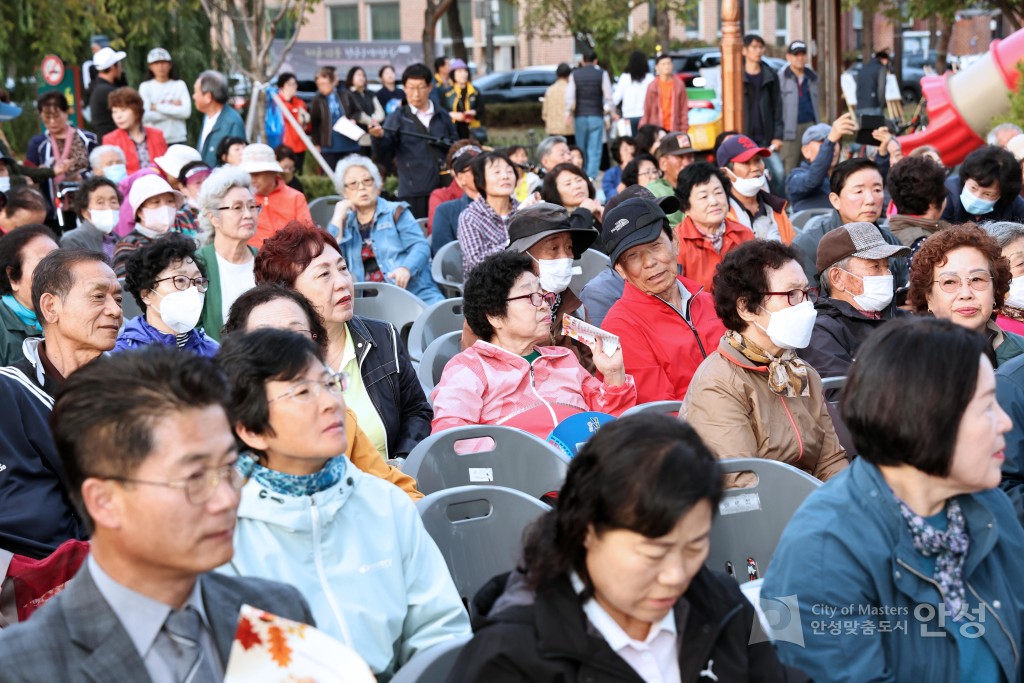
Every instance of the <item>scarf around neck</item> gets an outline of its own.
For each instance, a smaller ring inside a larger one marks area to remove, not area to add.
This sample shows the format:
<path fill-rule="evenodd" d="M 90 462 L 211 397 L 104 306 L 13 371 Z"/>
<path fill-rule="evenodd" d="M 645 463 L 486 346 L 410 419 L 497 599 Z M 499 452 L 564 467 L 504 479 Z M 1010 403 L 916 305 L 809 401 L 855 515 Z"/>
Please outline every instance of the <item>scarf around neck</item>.
<path fill-rule="evenodd" d="M 42 332 L 36 313 L 22 304 L 12 295 L 2 295 L 2 302 L 14 313 L 22 323 L 37 330 L 37 331 Z"/>
<path fill-rule="evenodd" d="M 955 498 L 948 501 L 945 511 L 948 527 L 944 532 L 930 525 L 926 519 L 912 511 L 903 501 L 897 498 L 901 513 L 909 528 L 915 550 L 925 557 L 936 557 L 933 578 L 938 584 L 947 606 L 955 621 L 960 621 L 966 608 L 965 589 L 963 577 L 963 567 L 970 544 L 970 539 L 967 533 L 965 520 L 959 503 Z"/>
<path fill-rule="evenodd" d="M 251 478 L 275 493 L 297 497 L 310 496 L 337 485 L 345 476 L 347 465 L 347 457 L 339 456 L 328 460 L 320 471 L 307 475 L 292 475 L 269 469 L 258 463 L 252 455 L 246 454 L 239 457 L 241 471 L 251 470 Z M 244 458 L 247 462 L 241 463 Z"/>
<path fill-rule="evenodd" d="M 778 356 L 773 356 L 734 330 L 726 330 L 725 337 L 727 342 L 749 360 L 768 367 L 768 383 L 771 390 L 778 395 L 792 398 L 809 396 L 808 365 L 805 361 L 799 358 L 794 350 L 786 349 Z"/>

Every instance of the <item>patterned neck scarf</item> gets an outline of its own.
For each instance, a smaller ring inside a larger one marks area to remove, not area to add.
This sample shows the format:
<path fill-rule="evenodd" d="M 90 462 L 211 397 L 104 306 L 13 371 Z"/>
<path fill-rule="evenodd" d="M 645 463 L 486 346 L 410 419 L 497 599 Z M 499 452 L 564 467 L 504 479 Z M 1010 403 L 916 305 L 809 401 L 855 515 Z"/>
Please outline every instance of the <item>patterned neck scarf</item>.
<path fill-rule="evenodd" d="M 716 252 L 721 252 L 724 242 L 725 222 L 723 221 L 719 228 L 711 232 L 706 232 L 694 223 L 694 225 L 699 233 L 709 240 Z"/>
<path fill-rule="evenodd" d="M 776 394 L 792 398 L 809 396 L 808 364 L 797 356 L 795 351 L 787 349 L 777 356 L 772 355 L 735 331 L 727 330 L 725 336 L 727 342 L 749 360 L 755 363 L 768 366 L 768 387 Z"/>
<path fill-rule="evenodd" d="M 946 517 L 948 521 L 948 527 L 944 532 L 932 526 L 922 517 L 914 512 L 901 500 L 897 498 L 903 518 L 907 523 L 912 537 L 914 548 L 925 557 L 937 556 L 934 569 L 933 578 L 938 584 L 950 613 L 954 615 L 954 621 L 959 621 L 962 616 L 961 612 L 966 610 L 965 589 L 963 578 L 963 567 L 970 542 L 961 508 L 956 499 L 950 499 L 946 507 Z"/>
<path fill-rule="evenodd" d="M 999 309 L 999 313 L 1010 319 L 1020 322 L 1024 322 L 1024 309 L 1005 304 Z"/>
<path fill-rule="evenodd" d="M 347 460 L 343 455 L 328 460 L 320 471 L 309 475 L 292 475 L 269 469 L 261 465 L 250 455 L 243 455 L 238 459 L 248 458 L 251 463 L 251 477 L 263 486 L 276 493 L 296 497 L 310 496 L 314 494 L 328 489 L 338 484 L 345 476 L 347 464 Z"/>

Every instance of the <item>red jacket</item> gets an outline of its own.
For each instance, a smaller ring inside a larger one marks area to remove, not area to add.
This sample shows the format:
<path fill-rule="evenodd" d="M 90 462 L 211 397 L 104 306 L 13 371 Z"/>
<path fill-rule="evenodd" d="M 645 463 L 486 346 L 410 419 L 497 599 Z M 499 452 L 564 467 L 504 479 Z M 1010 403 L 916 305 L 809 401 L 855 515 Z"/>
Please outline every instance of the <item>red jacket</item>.
<path fill-rule="evenodd" d="M 462 189 L 457 183 L 453 181 L 446 187 L 440 187 L 433 190 L 430 194 L 428 204 L 428 211 L 427 234 L 431 234 L 433 220 L 436 209 L 442 203 L 462 197 L 464 193 Z"/>
<path fill-rule="evenodd" d="M 602 328 L 618 336 L 622 345 L 625 370 L 636 382 L 638 403 L 665 400 L 682 400 L 697 368 L 708 354 L 714 352 L 726 329 L 716 314 L 712 297 L 696 282 L 680 276 L 678 279 L 692 296 L 685 304 L 684 311 L 689 313 L 689 323 L 673 308 L 656 297 L 646 294 L 627 282 L 621 299 L 612 306 L 602 324 Z"/>
<path fill-rule="evenodd" d="M 117 129 L 103 136 L 101 144 L 118 146 L 125 154 L 127 171 L 129 175 L 141 169 L 135 143 L 124 130 Z M 153 160 L 166 154 L 168 147 L 163 132 L 156 128 L 145 126 L 146 145 L 150 160 L 150 166 L 155 167 Z"/>
<path fill-rule="evenodd" d="M 740 244 L 755 239 L 753 232 L 745 226 L 726 217 L 722 248 L 720 252 L 716 251 L 709 240 L 697 228 L 688 215 L 677 228 L 679 247 L 677 262 L 682 268 L 682 274 L 700 284 L 704 289 L 711 290 L 714 275 L 717 267 L 727 253 Z"/>
<path fill-rule="evenodd" d="M 314 225 L 304 194 L 286 185 L 279 176 L 273 190 L 267 195 L 256 194 L 255 199 L 263 207 L 258 219 L 256 234 L 248 241 L 248 245 L 257 249 L 261 248 L 265 240 L 269 238 L 291 221 L 295 220 Z"/>
<path fill-rule="evenodd" d="M 673 87 L 672 99 L 673 103 L 673 110 L 671 116 L 671 126 L 670 131 L 679 132 L 688 132 L 688 98 L 685 84 L 682 79 L 673 77 L 672 81 Z M 656 125 L 660 127 L 663 125 L 663 115 L 659 85 L 659 78 L 655 78 L 649 85 L 645 97 L 643 112 L 640 125 Z"/>

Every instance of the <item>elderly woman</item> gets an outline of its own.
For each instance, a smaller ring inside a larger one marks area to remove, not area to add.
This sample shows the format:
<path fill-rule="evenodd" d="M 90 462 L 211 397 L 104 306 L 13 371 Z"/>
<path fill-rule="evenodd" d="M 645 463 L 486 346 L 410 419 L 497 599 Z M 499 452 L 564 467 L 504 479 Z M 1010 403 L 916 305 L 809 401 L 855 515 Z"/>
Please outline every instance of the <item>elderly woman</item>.
<path fill-rule="evenodd" d="M 22 345 L 26 338 L 42 337 L 42 329 L 33 306 L 31 289 L 35 269 L 41 259 L 58 248 L 56 237 L 50 229 L 42 225 L 27 225 L 19 228 L 0 238 L 0 367 L 11 365 L 23 358 Z"/>
<path fill-rule="evenodd" d="M 430 267 L 430 246 L 408 205 L 403 202 L 392 202 L 379 197 L 383 182 L 375 163 L 364 157 L 353 155 L 342 160 L 336 168 L 335 185 L 345 199 L 337 203 L 327 230 L 338 239 L 354 281 L 388 282 L 408 290 L 429 305 L 444 298 L 432 279 Z"/>
<path fill-rule="evenodd" d="M 508 244 L 508 223 L 518 209 L 518 202 L 514 197 L 519 171 L 507 156 L 497 152 L 486 152 L 475 157 L 471 164 L 474 184 L 480 194 L 460 215 L 458 226 L 458 239 L 462 249 L 464 277 L 468 277 L 469 273 L 487 257 L 505 248 Z"/>
<path fill-rule="evenodd" d="M 168 146 L 162 131 L 158 128 L 143 125 L 144 106 L 142 98 L 135 89 L 124 87 L 111 92 L 108 99 L 111 109 L 111 114 L 117 129 L 105 135 L 102 140 L 104 145 L 118 146 L 126 156 L 127 173 L 131 174 L 140 169 L 154 166 L 153 160 L 166 154 Z"/>
<path fill-rule="evenodd" d="M 219 341 L 221 328 L 227 319 L 229 310 L 237 298 L 255 285 L 254 269 L 256 249 L 246 244 L 254 236 L 261 207 L 254 199 L 249 174 L 235 167 L 228 166 L 218 168 L 204 182 L 198 198 L 200 225 L 209 242 L 196 252 L 196 257 L 204 264 L 209 282 L 202 315 L 202 326 L 210 337 Z"/>
<path fill-rule="evenodd" d="M 802 630 L 776 640 L 781 661 L 804 669 L 816 680 L 843 681 L 1019 681 L 1019 650 L 1024 634 L 1024 590 L 1016 571 L 1024 551 L 1024 532 L 1007 496 L 998 490 L 1006 434 L 1012 422 L 996 401 L 996 382 L 984 338 L 948 321 L 910 318 L 889 323 L 863 344 L 845 386 L 841 411 L 859 455 L 844 476 L 812 493 L 789 521 L 777 547 L 760 596 L 772 605 L 798 605 L 800 614 L 784 614 L 785 623 Z"/>
<path fill-rule="evenodd" d="M 603 208 L 595 199 L 596 191 L 592 183 L 581 168 L 572 163 L 564 163 L 556 166 L 545 176 L 541 191 L 543 201 L 563 206 L 571 212 L 578 208 L 584 208 L 592 214 L 595 220 L 595 225 L 600 225 L 603 212 Z"/>
<path fill-rule="evenodd" d="M 227 337 L 218 360 L 232 383 L 228 412 L 238 438 L 250 451 L 240 464 L 252 473 L 241 494 L 233 559 L 219 571 L 241 576 L 274 577 L 296 586 L 313 607 L 318 628 L 354 649 L 384 681 L 419 651 L 470 633 L 469 620 L 443 558 L 424 527 L 409 496 L 397 486 L 352 466 L 355 452 L 372 448 L 342 396 L 348 377 L 325 366 L 320 348 L 307 337 L 285 330 L 263 329 L 247 334 L 234 333 Z"/>
<path fill-rule="evenodd" d="M 198 327 L 208 283 L 200 263 L 193 258 L 195 246 L 193 241 L 181 235 L 171 235 L 132 252 L 126 262 L 125 288 L 133 297 L 144 314 L 127 321 L 117 340 L 114 350 L 121 351 L 156 344 L 174 347 L 209 357 L 216 355 L 219 345 Z"/>
<path fill-rule="evenodd" d="M 404 457 L 430 432 L 430 421 L 433 415 L 396 328 L 391 323 L 354 316 L 354 290 L 352 277 L 338 244 L 330 234 L 314 226 L 291 223 L 266 242 L 256 257 L 255 278 L 257 283 L 278 283 L 297 290 L 310 301 L 324 320 L 330 341 L 324 358 L 333 371 L 344 371 L 349 377 L 349 386 L 345 393 L 346 400 L 358 417 L 360 425 L 384 459 Z"/>
<path fill-rule="evenodd" d="M 118 240 L 114 250 L 113 267 L 119 278 L 124 276 L 126 259 L 134 251 L 172 232 L 178 215 L 178 211 L 184 203 L 184 197 L 180 192 L 173 190 L 167 182 L 157 174 L 143 175 L 134 181 L 128 195 L 128 202 L 135 224 L 133 230 Z"/>
<path fill-rule="evenodd" d="M 728 253 L 739 245 L 755 238 L 751 229 L 727 217 L 731 184 L 723 171 L 706 162 L 698 162 L 684 168 L 679 174 L 676 190 L 685 217 L 677 229 L 679 243 L 678 262 L 685 276 L 700 283 L 705 289 L 712 290 L 716 267 Z"/>
<path fill-rule="evenodd" d="M 89 153 L 89 164 L 93 175 L 105 177 L 113 182 L 118 183 L 128 175 L 125 153 L 118 147 L 113 145 L 98 145 Z"/>
<path fill-rule="evenodd" d="M 989 235 L 993 237 L 1001 250 L 1001 254 L 1010 267 L 1011 279 L 1009 289 L 1004 298 L 1004 303 L 999 309 L 996 321 L 1001 330 L 1024 336 L 1024 225 L 1015 222 L 1003 222 L 986 223 L 983 227 Z"/>
<path fill-rule="evenodd" d="M 99 144 L 95 134 L 71 126 L 69 122 L 69 106 L 63 91 L 49 91 L 38 98 L 36 106 L 44 131 L 31 138 L 26 149 L 26 167 L 49 167 L 54 175 L 45 191 L 52 202 L 58 184 L 65 181 L 73 182 L 81 180 L 84 172 L 89 171 L 89 158 L 91 151 Z"/>
<path fill-rule="evenodd" d="M 122 196 L 114 182 L 102 176 L 91 176 L 80 184 L 75 194 L 75 208 L 80 219 L 77 227 L 64 233 L 61 237 L 60 243 L 63 248 L 86 249 L 103 253 L 110 259 L 113 255 L 117 238 L 112 232 L 118 221 Z"/>
<path fill-rule="evenodd" d="M 929 313 L 985 335 L 988 340 L 989 359 L 996 368 L 1024 352 L 1024 337 L 1001 329 L 996 322 L 996 310 L 1002 307 L 1010 289 L 1011 271 L 996 241 L 974 223 L 965 223 L 936 232 L 922 243 L 912 262 L 908 303 L 915 314 L 922 315 Z"/>
<path fill-rule="evenodd" d="M 959 174 L 950 177 L 946 182 L 947 200 L 941 218 L 951 223 L 990 221 L 1024 221 L 1024 198 L 1020 197 L 1022 186 L 1022 175 L 1021 166 L 1012 153 L 1005 149 L 994 145 L 986 145 L 970 153 L 960 166 Z"/>
<path fill-rule="evenodd" d="M 835 476 L 847 466 L 846 454 L 838 439 L 824 398 L 821 380 L 816 371 L 796 354 L 809 343 L 815 319 L 816 289 L 809 289 L 796 249 L 773 240 L 755 240 L 739 246 L 723 260 L 715 277 L 714 306 L 726 329 L 716 351 L 710 354 L 694 375 L 679 415 L 693 426 L 717 458 L 766 458 L 788 463 L 823 481 Z"/>
<path fill-rule="evenodd" d="M 664 415 L 641 414 L 607 424 L 585 444 L 571 463 L 556 507 L 539 519 L 527 533 L 522 560 L 514 572 L 496 577 L 474 600 L 475 613 L 480 615 L 474 638 L 462 651 L 448 680 L 463 683 L 490 683 L 494 681 L 530 681 L 534 683 L 582 683 L 586 681 L 748 681 L 775 682 L 805 680 L 781 665 L 770 642 L 750 638 L 755 612 L 732 578 L 710 571 L 704 564 L 709 554 L 712 520 L 722 494 L 721 474 L 714 459 L 691 428 Z"/>
<path fill-rule="evenodd" d="M 278 284 L 265 283 L 257 285 L 240 296 L 231 307 L 228 317 L 221 331 L 224 338 L 235 332 L 250 332 L 264 328 L 287 329 L 311 338 L 320 347 L 322 352 L 326 352 L 328 347 L 328 335 L 321 316 L 307 299 L 297 291 Z"/>
<path fill-rule="evenodd" d="M 292 220 L 313 223 L 305 196 L 300 192 L 286 185 L 282 177 L 283 171 L 272 148 L 263 143 L 255 143 L 247 146 L 242 154 L 242 160 L 239 168 L 251 176 L 256 201 L 262 208 L 257 225 L 256 233 L 249 241 L 250 246 L 259 248 L 267 238 Z"/>
<path fill-rule="evenodd" d="M 434 408 L 433 432 L 459 426 L 485 424 L 499 424 L 524 430 L 544 439 L 566 417 L 580 412 L 595 411 L 616 415 L 636 404 L 636 389 L 632 378 L 623 370 L 622 349 L 617 347 L 612 355 L 593 349 L 593 360 L 604 381 L 598 380 L 581 366 L 575 355 L 567 348 L 540 344 L 538 340 L 549 340 L 556 294 L 543 291 L 530 256 L 507 250 L 489 257 L 472 273 L 466 284 L 463 305 L 466 322 L 479 340 L 449 361 L 432 395 Z"/>

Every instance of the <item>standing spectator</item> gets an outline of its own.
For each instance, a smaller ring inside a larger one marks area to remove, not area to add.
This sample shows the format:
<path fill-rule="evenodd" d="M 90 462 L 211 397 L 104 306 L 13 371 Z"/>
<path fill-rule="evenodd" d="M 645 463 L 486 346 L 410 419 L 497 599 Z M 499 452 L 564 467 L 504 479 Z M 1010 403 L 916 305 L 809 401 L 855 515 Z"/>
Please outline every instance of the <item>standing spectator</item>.
<path fill-rule="evenodd" d="M 773 191 L 777 196 L 785 193 L 785 175 L 779 154 L 783 144 L 783 112 L 779 76 L 762 58 L 766 45 L 759 35 L 747 34 L 743 40 L 744 73 L 743 80 L 744 133 L 752 139 L 758 146 L 768 148 L 773 154 L 766 161 Z"/>
<path fill-rule="evenodd" d="M 23 226 L 33 224 L 41 224 L 45 222 L 47 213 L 47 203 L 42 194 L 34 188 L 27 186 L 19 186 L 6 191 L 6 203 L 0 211 L 0 236 L 7 234 Z"/>
<path fill-rule="evenodd" d="M 445 107 L 450 113 L 460 139 L 470 139 L 472 130 L 480 128 L 480 120 L 483 109 L 483 102 L 478 91 L 471 83 L 468 65 L 462 59 L 456 59 L 451 62 L 452 85 L 444 91 L 443 98 Z"/>
<path fill-rule="evenodd" d="M 49 228 L 42 225 L 28 225 L 0 239 L 0 367 L 11 365 L 23 359 L 23 342 L 28 338 L 42 337 L 42 328 L 32 302 L 32 292 L 33 274 L 39 262 L 48 254 L 58 248 L 56 237 Z"/>
<path fill-rule="evenodd" d="M 109 38 L 101 34 L 91 36 L 90 45 L 91 55 L 89 59 L 83 62 L 81 74 L 85 106 L 86 120 L 90 120 L 88 104 L 90 100 L 92 87 L 98 75 L 94 60 L 95 54 L 105 47 L 109 46 Z"/>
<path fill-rule="evenodd" d="M 451 68 L 448 58 L 445 55 L 435 58 L 433 79 L 430 81 L 431 87 L 429 94 L 429 98 L 438 109 L 442 109 L 444 105 L 443 100 L 443 94 L 447 88 L 451 86 L 450 74 Z"/>
<path fill-rule="evenodd" d="M 471 144 L 458 150 L 452 155 L 449 165 L 454 177 L 453 185 L 460 187 L 463 196 L 443 202 L 437 206 L 432 227 L 430 243 L 432 256 L 436 254 L 441 247 L 457 239 L 460 216 L 480 195 L 475 185 L 471 162 L 483 151 L 478 147 Z"/>
<path fill-rule="evenodd" d="M 622 177 L 622 169 L 633 159 L 636 152 L 636 142 L 631 136 L 622 136 L 612 141 L 609 146 L 609 152 L 614 165 L 605 171 L 602 177 L 602 190 L 606 202 L 616 194 Z"/>
<path fill-rule="evenodd" d="M 783 136 L 782 158 L 786 175 L 800 164 L 802 140 L 804 133 L 819 120 L 819 101 L 818 76 L 807 64 L 808 57 L 806 42 L 797 40 L 790 43 L 786 56 L 788 63 L 779 73 L 781 98 L 782 102 Z"/>
<path fill-rule="evenodd" d="M 58 184 L 64 181 L 78 181 L 89 168 L 89 155 L 97 145 L 97 137 L 92 133 L 71 126 L 69 122 L 69 105 L 63 92 L 51 91 L 42 95 L 35 104 L 44 129 L 43 133 L 36 135 L 29 141 L 26 154 L 26 165 L 32 167 L 49 167 L 53 169 L 53 176 L 47 184 L 42 186 L 44 194 L 51 203 L 55 197 Z"/>
<path fill-rule="evenodd" d="M 186 83 L 176 77 L 170 53 L 166 49 L 158 47 L 151 50 L 146 57 L 151 78 L 140 84 L 139 92 L 143 100 L 145 112 L 142 122 L 161 130 L 168 144 L 185 144 L 187 139 L 186 125 L 191 113 L 191 102 Z"/>
<path fill-rule="evenodd" d="M 575 129 L 573 120 L 565 116 L 566 106 L 566 91 L 572 70 L 569 64 L 563 62 L 556 67 L 556 81 L 546 89 L 544 96 L 541 115 L 545 125 L 545 132 L 548 137 L 556 136 L 563 137 L 567 143 L 570 141 L 575 142 Z"/>
<path fill-rule="evenodd" d="M 251 176 L 256 203 L 261 207 L 255 235 L 249 240 L 248 244 L 258 249 L 262 246 L 263 242 L 291 221 L 296 220 L 305 223 L 313 224 L 313 220 L 303 194 L 287 186 L 281 177 L 283 169 L 276 159 L 273 149 L 263 143 L 254 143 L 245 148 L 239 168 Z"/>
<path fill-rule="evenodd" d="M 311 140 L 320 152 L 331 169 L 335 169 L 338 161 L 349 154 L 360 152 L 359 143 L 335 131 L 332 127 L 343 117 L 354 118 L 356 105 L 349 91 L 337 88 L 336 68 L 329 66 L 319 68 L 314 81 L 318 92 L 310 104 L 311 132 Z"/>
<path fill-rule="evenodd" d="M 928 156 L 909 156 L 892 166 L 886 184 L 897 212 L 889 218 L 889 230 L 906 246 L 914 252 L 924 239 L 950 225 L 940 218 L 947 199 L 945 186 L 946 170 Z"/>
<path fill-rule="evenodd" d="M 648 87 L 655 78 L 650 72 L 646 55 L 642 51 L 636 50 L 630 54 L 626 70 L 620 75 L 613 92 L 613 104 L 621 108 L 621 116 L 630 122 L 632 135 L 636 134 L 644 114 L 644 106 Z M 611 197 L 606 194 L 606 199 Z"/>
<path fill-rule="evenodd" d="M 387 65 L 381 67 L 378 74 L 381 84 L 381 88 L 374 94 L 384 109 L 385 117 L 389 115 L 397 108 L 404 105 L 406 101 L 404 92 L 396 87 L 397 77 L 394 67 Z"/>
<path fill-rule="evenodd" d="M 432 77 L 428 68 L 422 64 L 413 64 L 404 71 L 402 80 L 408 103 L 388 116 L 383 127 L 371 128 L 370 133 L 375 139 L 373 148 L 378 160 L 387 167 L 393 158 L 397 163 L 399 182 L 397 199 L 408 203 L 415 218 L 425 218 L 428 214 L 429 195 L 433 189 L 440 186 L 440 164 L 450 144 L 456 137 L 455 127 L 449 115 L 430 100 L 430 85 Z M 438 140 L 436 144 L 420 138 L 402 134 L 403 131 L 432 136 Z"/>
<path fill-rule="evenodd" d="M 372 92 L 367 89 L 367 79 L 365 71 L 362 67 L 354 66 L 348 71 L 345 82 L 345 86 L 352 95 L 352 99 L 358 109 L 359 116 L 357 120 L 364 125 L 369 125 L 371 121 L 380 124 L 385 120 L 385 113 L 383 108 L 374 96 Z M 369 157 L 371 153 L 371 145 L 370 138 L 367 133 L 358 141 L 363 155 Z"/>
<path fill-rule="evenodd" d="M 716 156 L 717 164 L 729 177 L 731 187 L 730 192 L 728 218 L 750 228 L 758 239 L 772 239 L 788 244 L 792 242 L 795 232 L 786 210 L 786 200 L 769 192 L 766 181 L 764 159 L 771 156 L 771 152 L 756 145 L 749 137 L 742 135 L 727 137 L 719 147 Z"/>
<path fill-rule="evenodd" d="M 280 97 L 294 118 L 307 134 L 311 131 L 310 116 L 305 103 L 297 94 L 298 88 L 298 82 L 295 74 L 287 72 L 279 75 L 277 82 Z M 295 155 L 295 167 L 300 174 L 304 166 L 305 156 L 307 148 L 305 143 L 291 124 L 286 119 L 282 143 L 291 149 Z"/>
<path fill-rule="evenodd" d="M 126 173 L 131 174 L 141 169 L 154 166 L 154 160 L 164 155 L 169 149 L 161 129 L 142 125 L 145 104 L 138 92 L 131 88 L 124 87 L 113 91 L 108 98 L 112 116 L 117 129 L 105 135 L 102 141 L 104 145 L 116 146 L 124 152 L 126 160 Z"/>
<path fill-rule="evenodd" d="M 789 173 L 786 179 L 786 193 L 790 198 L 794 213 L 809 209 L 830 208 L 830 174 L 838 162 L 843 136 L 853 134 L 857 129 L 857 122 L 851 114 L 845 112 L 831 125 L 823 123 L 813 125 L 805 131 L 801 139 L 801 152 L 803 159 L 800 165 Z"/>
<path fill-rule="evenodd" d="M 122 51 L 115 51 L 109 47 L 104 47 L 94 54 L 93 61 L 98 73 L 96 81 L 92 85 L 92 90 L 89 101 L 92 127 L 97 137 L 102 137 L 114 130 L 116 126 L 111 116 L 111 112 L 108 102 L 108 95 L 120 86 L 119 82 L 123 75 L 123 68 L 120 63 L 127 55 Z"/>
<path fill-rule="evenodd" d="M 464 277 L 468 277 L 471 271 L 487 257 L 507 247 L 509 243 L 508 224 L 518 209 L 518 203 L 513 196 L 518 176 L 517 169 L 505 155 L 497 152 L 487 152 L 477 156 L 471 164 L 475 186 L 480 195 L 459 217 L 458 238 L 462 248 Z"/>
<path fill-rule="evenodd" d="M 604 134 L 604 115 L 612 110 L 612 94 L 610 80 L 607 72 L 597 65 L 598 57 L 592 48 L 586 48 L 583 54 L 583 64 L 570 75 L 566 91 L 566 120 L 574 118 L 577 142 L 584 153 L 587 168 L 583 169 L 592 180 L 598 177 Z"/>
<path fill-rule="evenodd" d="M 946 180 L 947 200 L 941 217 L 952 224 L 986 221 L 1024 221 L 1024 199 L 1020 195 L 1022 188 L 1022 175 L 1021 166 L 1012 153 L 1001 147 L 986 145 L 971 152 L 961 165 L 959 176 L 952 176 Z"/>
<path fill-rule="evenodd" d="M 883 115 L 883 110 L 886 105 L 885 90 L 886 80 L 888 73 L 889 55 L 887 50 L 879 50 L 868 63 L 862 66 L 857 76 L 857 100 L 856 111 L 858 119 L 864 115 Z"/>
<path fill-rule="evenodd" d="M 80 219 L 77 227 L 64 233 L 61 237 L 60 243 L 62 248 L 79 249 L 87 249 L 105 254 L 108 259 L 112 259 L 117 237 L 112 232 L 118 221 L 120 205 L 123 198 L 114 182 L 102 176 L 93 176 L 83 181 L 75 195 L 76 211 Z"/>
<path fill-rule="evenodd" d="M 660 127 L 668 131 L 688 132 L 688 99 L 685 83 L 673 76 L 673 63 L 670 55 L 662 54 L 657 59 L 655 66 L 657 78 L 650 81 L 647 88 L 643 108 L 643 114 L 638 126 L 652 125 Z M 636 134 L 640 132 L 638 127 Z"/>
<path fill-rule="evenodd" d="M 245 140 L 245 127 L 240 114 L 231 107 L 227 106 L 230 94 L 228 80 L 222 73 L 210 69 L 201 73 L 194 84 L 192 96 L 195 104 L 196 111 L 204 115 L 202 130 L 197 148 L 200 152 L 205 163 L 212 167 L 218 164 L 216 153 L 222 140 L 227 137 L 236 137 Z"/>

